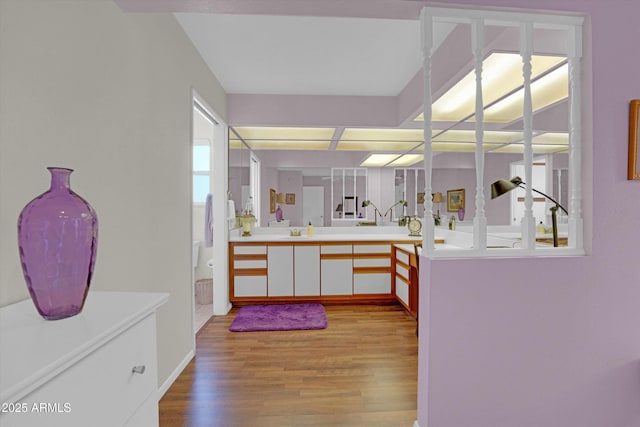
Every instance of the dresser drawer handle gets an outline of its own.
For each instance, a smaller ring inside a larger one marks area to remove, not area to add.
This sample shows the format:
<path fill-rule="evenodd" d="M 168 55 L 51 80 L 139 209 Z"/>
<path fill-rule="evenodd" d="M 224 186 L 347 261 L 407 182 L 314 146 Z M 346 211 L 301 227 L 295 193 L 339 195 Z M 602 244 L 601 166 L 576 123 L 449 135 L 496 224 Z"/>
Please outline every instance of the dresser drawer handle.
<path fill-rule="evenodd" d="M 142 374 L 144 373 L 146 368 L 145 365 L 142 365 L 138 366 L 134 366 L 132 369 L 132 373 Z"/>

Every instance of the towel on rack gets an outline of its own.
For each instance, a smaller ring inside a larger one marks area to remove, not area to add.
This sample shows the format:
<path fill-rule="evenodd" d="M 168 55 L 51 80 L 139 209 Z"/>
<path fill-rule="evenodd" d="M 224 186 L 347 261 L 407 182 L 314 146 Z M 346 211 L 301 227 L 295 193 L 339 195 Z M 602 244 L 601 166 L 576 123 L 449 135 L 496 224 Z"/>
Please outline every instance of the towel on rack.
<path fill-rule="evenodd" d="M 206 247 L 213 247 L 213 196 L 210 192 L 206 197 L 205 208 L 205 223 L 204 238 Z"/>

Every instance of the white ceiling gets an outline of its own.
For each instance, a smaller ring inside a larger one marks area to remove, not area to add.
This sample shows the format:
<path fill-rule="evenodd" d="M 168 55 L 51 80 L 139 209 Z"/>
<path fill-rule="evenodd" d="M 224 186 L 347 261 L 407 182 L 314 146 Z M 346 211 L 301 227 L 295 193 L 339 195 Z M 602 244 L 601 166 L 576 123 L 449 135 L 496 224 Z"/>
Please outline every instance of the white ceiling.
<path fill-rule="evenodd" d="M 252 94 L 397 96 L 421 67 L 420 26 L 419 20 L 389 19 L 284 16 L 177 13 L 176 18 L 227 93 Z"/>

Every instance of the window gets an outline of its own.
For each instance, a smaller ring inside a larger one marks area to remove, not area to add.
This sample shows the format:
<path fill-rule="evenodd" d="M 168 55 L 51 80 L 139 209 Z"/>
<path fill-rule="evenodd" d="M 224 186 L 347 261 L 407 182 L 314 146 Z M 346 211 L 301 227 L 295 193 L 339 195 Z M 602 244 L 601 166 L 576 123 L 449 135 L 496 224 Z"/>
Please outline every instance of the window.
<path fill-rule="evenodd" d="M 192 194 L 193 203 L 205 203 L 207 194 L 212 193 L 211 183 L 212 181 L 212 170 L 211 166 L 212 158 L 212 147 L 216 123 L 206 111 L 204 108 L 194 101 L 193 108 L 193 126 L 192 167 L 193 177 Z"/>
<path fill-rule="evenodd" d="M 436 228 L 432 217 L 437 208 L 429 196 L 425 197 L 423 244 L 427 256 L 583 255 L 582 184 L 582 128 L 581 117 L 582 17 L 577 16 L 450 8 L 425 7 L 422 14 L 425 87 L 424 109 L 414 120 L 424 122 L 424 195 L 458 189 L 465 189 L 465 205 L 457 213 L 448 208 L 448 215 L 455 221 L 466 221 L 455 230 L 469 232 L 447 235 L 448 223 Z M 471 166 L 454 172 L 439 165 L 454 157 L 466 156 Z M 439 236 L 461 249 L 439 251 L 433 242 Z M 461 70 L 457 75 L 448 75 L 446 64 L 452 62 L 460 64 Z M 553 247 L 548 244 L 550 227 L 554 232 Z M 557 246 L 557 234 L 562 234 L 564 247 Z M 499 191 L 494 182 L 504 184 Z M 510 195 L 497 198 L 509 190 Z"/>
<path fill-rule="evenodd" d="M 211 192 L 210 185 L 210 147 L 207 145 L 193 145 L 193 203 L 204 203 L 206 199 L 207 194 Z"/>

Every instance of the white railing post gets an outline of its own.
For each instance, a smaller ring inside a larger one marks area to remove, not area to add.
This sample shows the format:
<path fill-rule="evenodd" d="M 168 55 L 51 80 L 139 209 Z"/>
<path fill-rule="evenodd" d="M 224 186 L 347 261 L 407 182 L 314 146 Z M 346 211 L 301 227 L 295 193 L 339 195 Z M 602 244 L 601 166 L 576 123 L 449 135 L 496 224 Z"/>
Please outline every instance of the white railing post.
<path fill-rule="evenodd" d="M 533 150 L 532 145 L 532 131 L 533 113 L 531 89 L 531 79 L 533 43 L 533 22 L 525 22 L 520 24 L 520 52 L 522 59 L 523 66 L 524 90 L 523 113 L 524 135 L 524 157 L 525 181 L 526 185 L 525 194 L 525 205 L 524 216 L 522 219 L 522 236 L 523 246 L 530 250 L 535 249 L 536 242 L 535 237 L 536 228 L 535 219 L 533 216 L 533 199 L 531 187 L 532 179 Z"/>
<path fill-rule="evenodd" d="M 435 248 L 435 225 L 433 217 L 432 186 L 432 108 L 431 85 L 431 74 L 433 39 L 433 16 L 423 9 L 421 15 L 421 27 L 423 60 L 424 80 L 424 144 L 425 200 L 425 206 L 423 222 L 423 236 L 422 234 L 423 253 L 428 256 L 433 255 Z"/>
<path fill-rule="evenodd" d="M 580 78 L 581 72 L 582 44 L 582 26 L 575 25 L 570 30 L 568 58 L 569 74 L 569 161 L 570 168 L 569 191 L 569 239 L 568 246 L 578 249 L 583 249 L 584 244 L 583 239 L 582 194 L 581 188 L 582 182 L 582 151 L 581 118 L 580 110 L 581 104 L 580 88 L 581 82 Z"/>
<path fill-rule="evenodd" d="M 484 19 L 475 19 L 472 23 L 472 46 L 475 65 L 476 93 L 475 111 L 476 123 L 475 134 L 476 142 L 475 157 L 476 179 L 475 216 L 473 221 L 474 247 L 476 250 L 485 251 L 487 244 L 487 222 L 485 210 L 484 181 L 484 148 L 483 144 L 484 136 L 484 105 L 482 87 L 483 55 L 484 43 Z"/>

